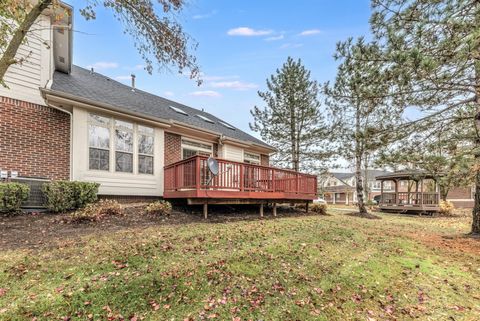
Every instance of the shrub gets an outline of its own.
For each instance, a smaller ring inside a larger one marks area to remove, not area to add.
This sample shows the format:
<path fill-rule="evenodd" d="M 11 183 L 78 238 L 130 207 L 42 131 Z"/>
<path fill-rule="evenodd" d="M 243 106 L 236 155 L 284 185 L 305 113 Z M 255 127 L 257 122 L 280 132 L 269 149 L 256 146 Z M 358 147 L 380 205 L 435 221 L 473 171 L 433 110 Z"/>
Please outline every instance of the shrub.
<path fill-rule="evenodd" d="M 312 212 L 322 215 L 326 215 L 327 213 L 327 204 L 317 203 L 313 203 L 310 208 Z"/>
<path fill-rule="evenodd" d="M 97 196 L 99 184 L 98 183 L 71 181 L 55 181 L 45 184 L 42 188 L 46 201 L 46 207 L 53 212 L 61 212 L 69 210 L 82 208 L 89 204 L 94 202 L 97 200 Z"/>
<path fill-rule="evenodd" d="M 375 203 L 374 201 L 370 199 L 368 200 L 367 201 L 365 205 L 369 207 L 372 207 L 376 205 L 376 201 Z"/>
<path fill-rule="evenodd" d="M 151 214 L 161 216 L 168 216 L 171 214 L 172 206 L 170 202 L 165 201 L 161 200 L 163 201 L 157 201 L 150 203 L 145 209 L 146 214 Z"/>
<path fill-rule="evenodd" d="M 74 187 L 74 192 L 75 208 L 77 209 L 85 207 L 87 204 L 94 203 L 97 199 L 98 189 L 101 184 L 90 182 L 81 182 L 75 181 L 70 183 L 72 183 Z"/>
<path fill-rule="evenodd" d="M 441 201 L 440 204 L 440 214 L 445 215 L 453 215 L 453 212 L 455 208 L 452 202 L 448 201 Z"/>
<path fill-rule="evenodd" d="M 20 211 L 20 208 L 23 201 L 27 200 L 30 192 L 29 186 L 21 183 L 10 182 L 8 183 L 0 183 L 0 212 L 14 213 Z"/>
<path fill-rule="evenodd" d="M 85 222 L 92 222 L 99 221 L 106 217 L 111 216 L 118 216 L 123 215 L 123 209 L 121 205 L 115 200 L 111 200 L 105 199 L 95 203 L 88 204 L 83 208 L 73 213 L 71 219 L 72 222 L 80 223 Z"/>

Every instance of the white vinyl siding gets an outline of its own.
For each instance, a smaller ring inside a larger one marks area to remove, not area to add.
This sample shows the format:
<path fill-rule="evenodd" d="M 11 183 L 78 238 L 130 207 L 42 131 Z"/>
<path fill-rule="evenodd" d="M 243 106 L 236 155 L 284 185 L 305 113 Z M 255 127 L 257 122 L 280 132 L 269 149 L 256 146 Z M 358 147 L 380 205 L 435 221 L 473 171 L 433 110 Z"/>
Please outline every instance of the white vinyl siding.
<path fill-rule="evenodd" d="M 73 163 L 72 169 L 73 173 L 73 180 L 88 181 L 100 183 L 99 195 L 128 195 L 159 196 L 163 195 L 164 140 L 164 133 L 163 129 L 135 121 L 123 120 L 134 125 L 133 162 L 133 172 L 119 172 L 115 171 L 115 146 L 114 129 L 115 125 L 111 124 L 109 171 L 89 170 L 89 132 L 88 128 L 89 124 L 89 112 L 82 108 L 74 107 L 73 112 L 73 130 L 72 141 Z M 153 150 L 149 149 L 147 152 L 152 154 L 153 160 L 153 173 L 149 174 L 140 172 L 139 167 L 139 158 L 141 153 L 137 152 L 139 149 L 138 137 L 140 133 L 139 129 L 142 125 L 150 129 L 149 133 L 153 139 Z M 117 117 L 110 117 L 106 114 L 102 115 L 112 120 Z"/>
<path fill-rule="evenodd" d="M 5 82 L 9 88 L 0 87 L 0 96 L 4 96 L 38 104 L 46 105 L 40 93 L 39 87 L 45 87 L 53 72 L 52 33 L 50 17 L 41 15 L 32 27 L 31 30 L 27 35 L 26 40 L 20 47 L 17 52 L 16 58 L 26 58 L 22 64 L 14 64 L 9 67 L 5 76 Z"/>
<path fill-rule="evenodd" d="M 244 162 L 244 152 L 243 148 L 227 144 L 224 144 L 222 148 L 223 156 L 224 159 L 232 161 L 240 162 Z"/>

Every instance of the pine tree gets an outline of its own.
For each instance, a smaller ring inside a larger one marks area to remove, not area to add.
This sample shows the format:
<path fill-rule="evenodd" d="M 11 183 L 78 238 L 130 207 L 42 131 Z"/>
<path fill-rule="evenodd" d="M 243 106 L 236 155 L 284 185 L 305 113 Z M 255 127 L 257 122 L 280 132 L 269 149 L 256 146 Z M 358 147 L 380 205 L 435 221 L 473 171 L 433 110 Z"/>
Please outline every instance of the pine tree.
<path fill-rule="evenodd" d="M 471 128 L 476 132 L 475 136 L 471 141 L 476 147 L 471 151 L 475 159 L 474 169 L 475 173 L 475 203 L 473 211 L 472 234 L 480 234 L 480 31 L 480 0 L 450 0 L 436 1 L 414 0 L 372 0 L 372 6 L 374 11 L 370 21 L 376 40 L 385 45 L 387 55 L 380 59 L 390 67 L 397 87 L 394 103 L 399 106 L 417 106 L 432 115 L 439 116 L 458 108 L 473 106 L 469 119 Z"/>
<path fill-rule="evenodd" d="M 319 96 L 319 87 L 316 81 L 311 79 L 310 72 L 302 64 L 301 60 L 295 61 L 289 56 L 287 60 L 266 82 L 268 90 L 257 92 L 267 105 L 262 109 L 256 106 L 250 111 L 255 121 L 249 125 L 253 131 L 259 132 L 263 139 L 278 150 L 272 160 L 277 165 L 284 166 L 289 165 L 294 171 L 304 170 L 313 171 L 322 167 L 322 162 L 326 159 L 327 155 L 323 148 L 327 130 L 320 108 Z"/>
<path fill-rule="evenodd" d="M 389 105 L 388 93 L 390 89 L 387 71 L 382 69 L 382 65 L 375 62 L 372 58 L 381 55 L 380 48 L 374 43 L 366 43 L 362 37 L 355 42 L 351 39 L 337 44 L 337 52 L 334 57 L 341 62 L 338 68 L 336 79 L 333 85 L 326 83 L 323 89 L 327 97 L 326 103 L 332 113 L 334 139 L 336 152 L 346 160 L 352 162 L 355 168 L 355 183 L 358 207 L 360 215 L 367 215 L 364 197 L 364 185 L 362 171 L 364 169 L 363 162 L 380 148 L 388 143 L 390 129 L 400 121 L 400 111 L 393 110 Z"/>

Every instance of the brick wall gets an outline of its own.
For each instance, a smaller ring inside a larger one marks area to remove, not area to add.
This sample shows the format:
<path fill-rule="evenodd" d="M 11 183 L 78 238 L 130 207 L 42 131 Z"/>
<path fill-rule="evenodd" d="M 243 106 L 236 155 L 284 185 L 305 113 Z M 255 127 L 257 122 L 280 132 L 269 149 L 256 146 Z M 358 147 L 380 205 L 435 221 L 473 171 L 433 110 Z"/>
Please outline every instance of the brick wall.
<path fill-rule="evenodd" d="M 261 157 L 261 165 L 265 166 L 269 166 L 269 155 L 260 154 L 262 155 L 260 155 Z"/>
<path fill-rule="evenodd" d="M 168 165 L 176 162 L 181 160 L 182 159 L 181 148 L 181 135 L 165 132 L 165 151 L 164 155 L 165 165 Z"/>
<path fill-rule="evenodd" d="M 213 146 L 213 155 L 214 157 L 218 157 L 218 144 L 214 143 Z"/>
<path fill-rule="evenodd" d="M 472 199 L 472 196 L 471 187 L 461 188 L 463 187 L 454 187 L 450 189 L 447 196 L 447 199 Z"/>
<path fill-rule="evenodd" d="M 43 177 L 51 179 L 69 179 L 70 155 L 70 115 L 48 107 L 0 96 L 0 168 L 4 170 L 17 170 L 20 176 Z"/>

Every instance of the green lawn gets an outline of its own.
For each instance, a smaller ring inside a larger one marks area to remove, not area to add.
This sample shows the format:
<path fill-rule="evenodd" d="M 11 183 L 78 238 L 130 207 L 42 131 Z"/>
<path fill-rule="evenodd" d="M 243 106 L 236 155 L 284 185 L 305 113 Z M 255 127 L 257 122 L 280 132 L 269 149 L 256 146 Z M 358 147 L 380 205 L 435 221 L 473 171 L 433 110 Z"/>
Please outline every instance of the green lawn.
<path fill-rule="evenodd" d="M 224 223 L 194 223 L 186 225 L 158 226 L 105 233 L 100 236 L 86 236 L 59 246 L 32 251 L 23 249 L 4 251 L 0 254 L 0 320 L 137 320 L 198 320 L 203 319 L 226 320 L 404 320 L 416 318 L 427 320 L 478 320 L 480 313 L 480 241 L 459 237 L 468 230 L 469 219 L 434 218 L 382 215 L 382 220 L 368 220 L 347 216 L 343 212 L 329 211 L 334 215 L 295 217 Z"/>

